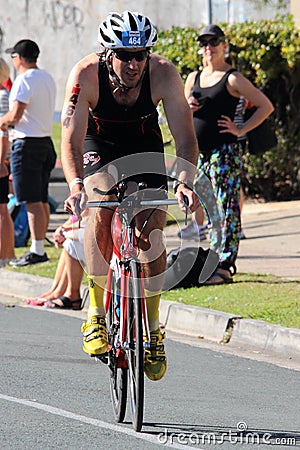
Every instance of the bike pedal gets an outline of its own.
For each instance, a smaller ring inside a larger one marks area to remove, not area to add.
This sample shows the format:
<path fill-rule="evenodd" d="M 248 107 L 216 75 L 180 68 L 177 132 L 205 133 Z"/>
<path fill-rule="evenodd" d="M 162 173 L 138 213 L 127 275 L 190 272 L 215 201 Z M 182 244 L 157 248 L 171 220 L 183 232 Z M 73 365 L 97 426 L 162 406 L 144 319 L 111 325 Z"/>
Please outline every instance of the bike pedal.
<path fill-rule="evenodd" d="M 99 361 L 105 364 L 108 364 L 108 354 L 107 352 L 102 355 L 90 355 L 90 356 L 95 358 L 96 361 Z"/>

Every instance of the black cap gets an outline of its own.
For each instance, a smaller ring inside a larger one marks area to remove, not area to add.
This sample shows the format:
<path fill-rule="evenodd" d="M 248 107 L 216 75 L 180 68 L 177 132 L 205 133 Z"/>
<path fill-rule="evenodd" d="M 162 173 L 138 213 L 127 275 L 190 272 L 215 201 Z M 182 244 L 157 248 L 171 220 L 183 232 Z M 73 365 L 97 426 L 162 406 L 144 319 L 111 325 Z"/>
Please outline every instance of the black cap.
<path fill-rule="evenodd" d="M 207 36 L 211 36 L 225 39 L 225 35 L 221 28 L 219 26 L 212 24 L 205 27 L 201 30 L 200 34 L 197 39 L 198 42 L 202 37 Z"/>
<path fill-rule="evenodd" d="M 31 59 L 37 59 L 38 56 L 40 52 L 38 45 L 33 41 L 28 39 L 24 39 L 17 42 L 14 46 L 14 47 L 6 49 L 4 53 L 16 53 L 21 57 Z"/>

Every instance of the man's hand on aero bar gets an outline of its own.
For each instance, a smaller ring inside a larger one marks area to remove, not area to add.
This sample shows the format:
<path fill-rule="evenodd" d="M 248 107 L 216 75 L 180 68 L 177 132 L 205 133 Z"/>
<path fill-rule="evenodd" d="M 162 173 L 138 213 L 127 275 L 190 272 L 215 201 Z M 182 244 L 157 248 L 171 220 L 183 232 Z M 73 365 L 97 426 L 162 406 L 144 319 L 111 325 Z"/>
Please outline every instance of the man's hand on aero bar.
<path fill-rule="evenodd" d="M 79 220 L 81 220 L 81 213 L 86 209 L 86 205 L 87 197 L 84 190 L 81 190 L 81 191 L 73 193 L 74 194 L 71 193 L 64 203 L 64 209 L 67 213 L 72 214 L 78 217 Z"/>
<path fill-rule="evenodd" d="M 194 192 L 183 184 L 179 184 L 175 195 L 178 201 L 178 204 L 181 211 L 185 212 L 186 208 L 187 205 L 192 213 L 193 212 L 200 207 L 200 205 L 198 197 Z"/>

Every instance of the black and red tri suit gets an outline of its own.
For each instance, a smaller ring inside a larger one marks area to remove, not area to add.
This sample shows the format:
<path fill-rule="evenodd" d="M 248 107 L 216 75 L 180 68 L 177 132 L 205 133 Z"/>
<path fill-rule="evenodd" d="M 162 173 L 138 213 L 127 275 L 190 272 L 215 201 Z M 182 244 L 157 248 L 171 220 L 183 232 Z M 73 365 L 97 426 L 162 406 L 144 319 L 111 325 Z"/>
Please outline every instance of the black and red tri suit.
<path fill-rule="evenodd" d="M 98 70 L 99 84 L 99 99 L 95 108 L 90 110 L 88 127 L 84 143 L 84 176 L 86 177 L 100 171 L 105 171 L 112 161 L 116 162 L 118 173 L 118 181 L 123 174 L 128 178 L 146 182 L 148 187 L 157 188 L 163 186 L 167 189 L 167 182 L 164 159 L 164 149 L 161 131 L 158 122 L 158 113 L 156 107 L 152 102 L 150 84 L 149 66 L 147 65 L 138 98 L 134 105 L 130 107 L 118 104 L 112 95 L 109 83 L 109 74 L 106 64 L 100 61 Z M 136 155 L 136 157 L 122 158 L 128 155 Z"/>

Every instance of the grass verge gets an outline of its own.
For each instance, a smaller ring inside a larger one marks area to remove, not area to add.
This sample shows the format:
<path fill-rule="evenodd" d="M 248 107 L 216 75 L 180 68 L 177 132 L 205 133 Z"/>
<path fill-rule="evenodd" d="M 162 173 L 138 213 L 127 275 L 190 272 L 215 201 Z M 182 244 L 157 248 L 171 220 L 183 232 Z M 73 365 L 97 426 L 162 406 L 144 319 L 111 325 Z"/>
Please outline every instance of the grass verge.
<path fill-rule="evenodd" d="M 270 275 L 261 275 L 254 273 L 238 274 L 234 277 L 234 283 L 229 285 L 213 286 L 205 286 L 198 288 L 185 289 L 180 289 L 164 292 L 162 296 L 165 300 L 169 300 L 191 305 L 227 312 L 235 315 L 258 320 L 262 320 L 269 323 L 276 324 L 291 328 L 300 328 L 300 280 L 290 280 Z M 11 270 L 50 278 L 54 278 L 57 265 L 61 250 L 47 244 L 46 249 L 48 255 L 50 259 L 49 263 L 23 268 L 7 268 Z M 16 255 L 20 257 L 27 249 L 25 248 L 16 248 Z M 83 284 L 86 284 L 86 276 L 84 276 Z"/>
<path fill-rule="evenodd" d="M 53 125 L 52 134 L 52 138 L 53 142 L 57 155 L 57 160 L 60 160 L 60 153 L 61 135 L 61 127 L 60 123 L 56 122 L 54 122 Z"/>
<path fill-rule="evenodd" d="M 285 327 L 300 328 L 300 280 L 289 280 L 270 275 L 261 275 L 254 273 L 238 274 L 234 277 L 234 284 L 215 286 L 204 286 L 199 288 L 183 289 L 178 289 L 166 292 L 162 295 L 164 299 L 178 302 L 226 312 L 245 318 L 260 320 L 270 323 L 281 325 Z"/>

